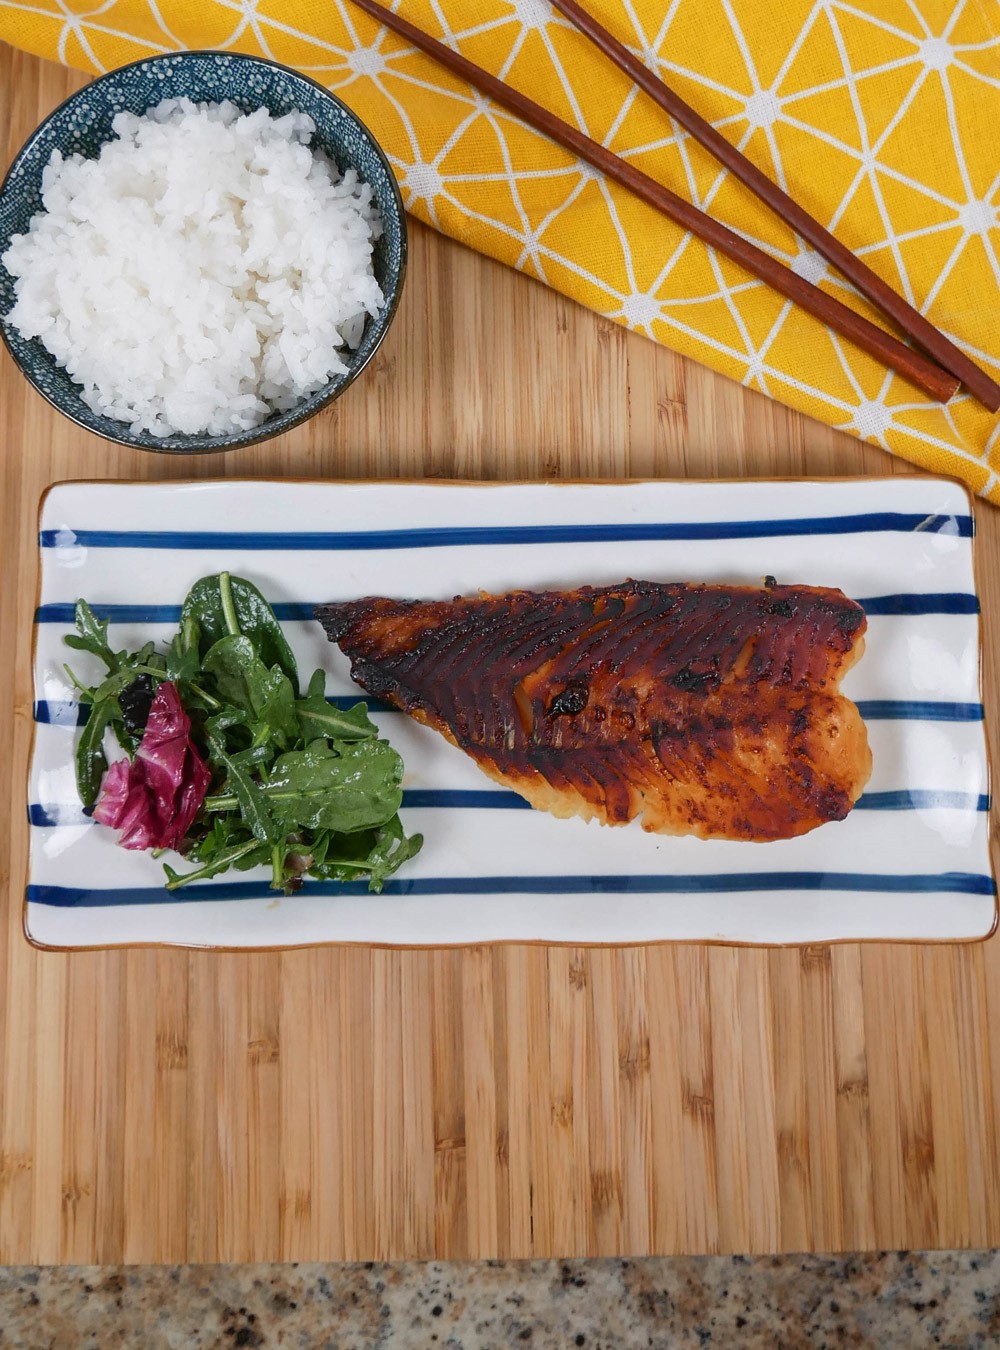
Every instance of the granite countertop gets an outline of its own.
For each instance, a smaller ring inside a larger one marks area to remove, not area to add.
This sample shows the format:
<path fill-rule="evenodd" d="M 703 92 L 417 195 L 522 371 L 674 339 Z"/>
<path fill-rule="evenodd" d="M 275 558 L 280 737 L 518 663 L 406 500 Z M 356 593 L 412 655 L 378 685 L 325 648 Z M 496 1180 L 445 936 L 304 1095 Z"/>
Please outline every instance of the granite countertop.
<path fill-rule="evenodd" d="M 925 1345 L 963 1350 L 1000 1345 L 1000 1253 L 971 1251 L 820 1256 L 660 1258 L 515 1262 L 208 1266 L 0 1267 L 0 1346 L 5 1350 L 117 1350 L 120 1346 L 156 1350 L 212 1350 L 218 1347 L 284 1347 L 288 1350 L 374 1350 L 389 1347 L 419 1350 L 563 1350 L 679 1350 L 730 1347 L 776 1350 L 921 1350 Z"/>

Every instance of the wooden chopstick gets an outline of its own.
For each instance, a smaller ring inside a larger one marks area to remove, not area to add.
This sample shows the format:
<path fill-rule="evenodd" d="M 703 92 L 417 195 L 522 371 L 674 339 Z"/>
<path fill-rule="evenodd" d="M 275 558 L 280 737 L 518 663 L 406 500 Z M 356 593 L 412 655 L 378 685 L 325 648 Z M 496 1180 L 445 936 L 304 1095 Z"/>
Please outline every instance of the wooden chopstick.
<path fill-rule="evenodd" d="M 953 374 L 978 401 L 992 412 L 1000 411 L 1000 386 L 890 286 L 741 153 L 575 0 L 551 0 L 552 4 L 692 136 L 843 275 L 917 343 L 940 365 Z"/>
<path fill-rule="evenodd" d="M 945 403 L 957 390 L 961 381 L 938 365 L 873 324 L 719 222 L 575 128 L 375 0 L 353 0 L 358 7 L 438 61 L 443 66 L 612 179 L 734 261 L 937 400 Z"/>

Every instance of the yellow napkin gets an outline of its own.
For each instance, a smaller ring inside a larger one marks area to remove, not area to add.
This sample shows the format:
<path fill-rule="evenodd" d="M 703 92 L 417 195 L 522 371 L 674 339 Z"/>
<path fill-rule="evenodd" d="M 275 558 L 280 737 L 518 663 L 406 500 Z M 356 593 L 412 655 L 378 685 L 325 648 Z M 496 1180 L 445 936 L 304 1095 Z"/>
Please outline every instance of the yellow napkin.
<path fill-rule="evenodd" d="M 464 242 L 528 273 L 605 315 L 838 428 L 846 429 L 934 471 L 957 474 L 983 495 L 1000 504 L 1000 421 L 963 394 L 940 407 L 629 194 L 487 101 L 342 0 L 0 0 L 0 37 L 32 51 L 94 72 L 177 47 L 233 48 L 296 66 L 337 92 L 373 130 L 395 167 L 409 212 Z M 1000 375 L 1000 8 L 975 0 L 587 0 L 595 14 L 759 165 L 994 375 Z M 849 290 L 766 209 L 541 0 L 399 0 L 406 16 L 770 250 L 842 298 Z M 868 306 L 849 293 L 847 301 L 873 317 Z"/>

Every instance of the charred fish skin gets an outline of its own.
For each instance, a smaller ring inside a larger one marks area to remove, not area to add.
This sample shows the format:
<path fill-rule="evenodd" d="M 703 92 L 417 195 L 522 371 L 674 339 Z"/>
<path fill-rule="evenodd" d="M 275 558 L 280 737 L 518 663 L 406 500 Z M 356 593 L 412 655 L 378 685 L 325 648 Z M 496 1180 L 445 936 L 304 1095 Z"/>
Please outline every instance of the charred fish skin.
<path fill-rule="evenodd" d="M 871 771 L 865 727 L 854 705 L 838 692 L 839 681 L 861 653 L 866 625 L 864 610 L 837 590 L 804 586 L 743 587 L 628 581 L 619 585 L 562 592 L 517 592 L 425 602 L 374 597 L 317 607 L 316 617 L 351 660 L 353 678 L 368 692 L 434 727 L 474 758 L 483 770 L 545 810 L 621 825 L 638 816 L 647 830 L 757 841 L 792 837 L 849 813 Z"/>

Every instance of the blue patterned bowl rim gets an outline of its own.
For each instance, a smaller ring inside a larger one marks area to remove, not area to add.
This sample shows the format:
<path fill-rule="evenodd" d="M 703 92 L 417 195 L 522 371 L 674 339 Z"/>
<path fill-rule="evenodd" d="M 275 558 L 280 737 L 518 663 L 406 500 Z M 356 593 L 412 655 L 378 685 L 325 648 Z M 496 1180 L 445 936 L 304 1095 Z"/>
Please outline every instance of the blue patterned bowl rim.
<path fill-rule="evenodd" d="M 331 403 L 355 381 L 378 350 L 398 310 L 408 263 L 408 244 L 405 209 L 393 169 L 383 149 L 366 123 L 342 100 L 315 79 L 281 63 L 250 54 L 209 49 L 196 49 L 146 56 L 106 72 L 66 98 L 36 127 L 13 159 L 0 184 L 0 203 L 5 197 L 16 174 L 30 161 L 40 140 L 51 123 L 78 100 L 85 99 L 98 85 L 111 84 L 129 71 L 165 63 L 182 64 L 189 60 L 211 58 L 226 66 L 243 63 L 264 67 L 295 83 L 309 86 L 332 104 L 358 129 L 383 169 L 389 193 L 375 198 L 384 220 L 391 213 L 398 230 L 398 262 L 383 287 L 386 304 L 374 321 L 368 320 L 362 345 L 369 343 L 362 357 L 353 361 L 347 373 L 333 377 L 327 385 L 294 408 L 271 417 L 259 425 L 234 435 L 217 437 L 179 435 L 163 438 L 132 435 L 123 424 L 91 412 L 79 398 L 78 407 L 68 406 L 43 386 L 12 343 L 6 322 L 0 319 L 0 336 L 14 362 L 39 394 L 56 410 L 92 434 L 135 449 L 174 454 L 218 453 L 262 442 L 302 424 Z M 41 358 L 55 364 L 51 356 L 35 338 L 31 343 Z M 346 164 L 339 153 L 336 159 L 342 171 Z M 88 421 L 88 415 L 101 423 L 100 428 Z M 0 238 L 0 252 L 7 244 Z"/>

